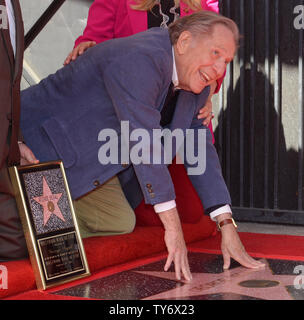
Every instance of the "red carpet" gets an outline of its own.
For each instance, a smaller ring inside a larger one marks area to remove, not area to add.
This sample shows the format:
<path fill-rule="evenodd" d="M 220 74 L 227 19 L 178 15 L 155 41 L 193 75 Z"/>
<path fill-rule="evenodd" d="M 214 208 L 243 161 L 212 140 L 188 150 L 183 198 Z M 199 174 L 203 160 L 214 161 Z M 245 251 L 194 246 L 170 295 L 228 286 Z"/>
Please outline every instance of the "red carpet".
<path fill-rule="evenodd" d="M 165 248 L 159 233 L 160 229 L 156 227 L 154 228 L 137 228 L 134 234 L 119 236 L 120 240 L 120 245 L 117 252 L 113 252 L 113 239 L 107 238 L 102 238 L 102 252 L 96 252 L 97 246 L 97 242 L 93 246 L 94 238 L 86 239 L 85 246 L 88 255 L 91 260 L 92 254 L 95 258 L 89 262 L 92 274 L 89 278 L 79 280 L 70 284 L 63 285 L 60 288 L 74 285 L 102 277 L 154 261 L 159 260 L 165 256 Z M 253 257 L 304 261 L 304 237 L 296 236 L 244 233 L 239 233 L 242 241 L 248 253 Z M 50 292 L 55 289 L 50 289 L 44 292 L 40 292 L 35 289 L 31 267 L 28 261 L 17 261 L 6 264 L 11 272 L 15 269 L 14 279 L 9 279 L 9 287 L 11 294 L 7 290 L 0 290 L 0 296 L 10 299 L 33 300 L 73 300 L 76 298 L 70 297 L 52 295 Z M 185 231 L 187 238 L 189 251 L 220 254 L 220 241 L 221 237 L 219 233 L 204 240 L 194 240 L 199 237 L 198 230 L 195 226 L 187 225 Z M 138 248 L 138 240 L 143 248 L 141 258 L 136 250 L 130 252 L 130 245 Z M 144 243 L 142 239 L 147 238 L 147 230 L 149 230 L 149 238 Z M 150 242 L 153 233 L 155 233 L 155 238 Z M 23 286 L 20 291 L 16 290 L 18 286 Z M 159 242 L 153 240 L 160 238 Z M 127 256 L 133 258 L 128 260 Z M 109 263 L 108 259 L 111 259 L 111 263 Z M 26 281 L 26 279 L 31 279 L 31 281 Z M 4 291 L 7 291 L 5 296 Z"/>
<path fill-rule="evenodd" d="M 166 248 L 163 238 L 164 236 L 164 231 L 162 227 L 145 227 L 137 226 L 132 233 L 123 235 L 102 237 L 95 237 L 84 239 L 83 241 L 88 262 L 91 274 L 93 274 L 108 267 L 115 266 L 139 259 L 141 259 L 165 252 Z M 36 288 L 34 274 L 29 260 L 12 261 L 0 264 L 6 266 L 8 271 L 8 289 L 0 289 L 0 299 L 13 296 L 23 292 L 27 292 Z M 182 224 L 185 240 L 187 244 L 208 238 L 215 232 L 215 225 L 208 216 L 204 215 L 198 223 L 192 224 Z"/>

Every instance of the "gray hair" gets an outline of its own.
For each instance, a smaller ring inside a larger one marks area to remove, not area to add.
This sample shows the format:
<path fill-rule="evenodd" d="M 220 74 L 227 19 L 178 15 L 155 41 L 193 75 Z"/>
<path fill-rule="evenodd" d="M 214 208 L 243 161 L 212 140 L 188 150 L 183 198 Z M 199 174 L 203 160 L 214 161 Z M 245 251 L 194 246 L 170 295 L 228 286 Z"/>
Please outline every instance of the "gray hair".
<path fill-rule="evenodd" d="M 220 24 L 226 26 L 233 34 L 235 42 L 236 47 L 238 47 L 240 38 L 239 30 L 235 22 L 229 18 L 228 18 L 216 13 L 203 10 L 181 18 L 177 20 L 169 26 L 169 31 L 170 39 L 173 46 L 177 41 L 181 33 L 185 31 L 189 31 L 194 36 L 208 36 L 212 35 L 214 25 Z"/>

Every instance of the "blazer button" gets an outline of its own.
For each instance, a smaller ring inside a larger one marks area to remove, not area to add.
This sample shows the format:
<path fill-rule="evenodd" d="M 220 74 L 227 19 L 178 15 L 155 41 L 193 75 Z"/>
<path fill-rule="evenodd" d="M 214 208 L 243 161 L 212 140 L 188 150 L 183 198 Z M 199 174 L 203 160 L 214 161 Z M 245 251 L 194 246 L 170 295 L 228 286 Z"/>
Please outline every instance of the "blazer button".
<path fill-rule="evenodd" d="M 150 197 L 153 198 L 155 197 L 155 194 L 154 193 L 150 193 Z"/>
<path fill-rule="evenodd" d="M 148 189 L 149 194 L 150 193 L 153 193 L 153 190 L 152 189 Z"/>
<path fill-rule="evenodd" d="M 100 185 L 100 182 L 97 180 L 94 181 L 94 186 L 96 186 L 96 187 Z"/>
<path fill-rule="evenodd" d="M 150 189 L 152 186 L 152 185 L 148 183 L 147 185 L 146 183 L 146 187 Z"/>

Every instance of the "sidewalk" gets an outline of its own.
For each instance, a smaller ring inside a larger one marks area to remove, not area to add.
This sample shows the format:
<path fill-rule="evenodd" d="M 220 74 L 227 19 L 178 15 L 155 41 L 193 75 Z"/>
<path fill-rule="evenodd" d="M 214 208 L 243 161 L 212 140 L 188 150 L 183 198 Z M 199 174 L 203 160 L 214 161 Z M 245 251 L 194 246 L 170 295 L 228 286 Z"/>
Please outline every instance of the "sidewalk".
<path fill-rule="evenodd" d="M 237 222 L 236 220 L 238 227 L 238 231 L 241 232 L 263 233 L 266 234 L 276 234 L 289 235 L 304 236 L 304 226 L 285 225 L 277 224 L 256 223 L 246 222 Z"/>

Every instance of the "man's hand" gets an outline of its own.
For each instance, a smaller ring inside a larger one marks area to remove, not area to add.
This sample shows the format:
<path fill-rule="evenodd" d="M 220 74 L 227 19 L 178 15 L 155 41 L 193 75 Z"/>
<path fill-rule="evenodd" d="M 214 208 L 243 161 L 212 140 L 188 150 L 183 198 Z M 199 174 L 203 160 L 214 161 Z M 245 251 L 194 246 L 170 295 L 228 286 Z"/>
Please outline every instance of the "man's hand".
<path fill-rule="evenodd" d="M 211 98 L 207 98 L 209 99 L 207 100 L 204 107 L 199 110 L 199 113 L 197 117 L 199 119 L 204 119 L 203 121 L 203 125 L 208 126 L 209 126 L 210 121 L 214 118 L 214 115 L 212 111 L 212 103 Z"/>
<path fill-rule="evenodd" d="M 165 228 L 165 242 L 167 247 L 168 253 L 168 257 L 164 269 L 166 271 L 168 270 L 172 262 L 174 262 L 176 278 L 181 281 L 181 273 L 186 280 L 190 281 L 192 278 L 188 262 L 187 251 L 186 245 L 184 240 L 183 233 L 178 213 L 176 208 L 174 208 L 169 210 L 159 213 L 159 216 Z"/>
<path fill-rule="evenodd" d="M 19 147 L 20 155 L 21 156 L 20 160 L 20 164 L 23 165 L 34 164 L 38 164 L 39 162 L 38 158 L 37 160 L 36 158 L 32 151 L 25 145 L 27 144 L 22 143 L 18 143 Z"/>
<path fill-rule="evenodd" d="M 64 65 L 66 65 L 70 63 L 72 61 L 76 60 L 76 58 L 84 53 L 88 48 L 92 47 L 97 44 L 96 43 L 95 41 L 86 41 L 88 42 L 83 42 L 78 45 L 78 46 L 73 49 L 67 57 L 64 62 Z"/>
<path fill-rule="evenodd" d="M 203 125 L 208 126 L 210 122 L 214 117 L 214 115 L 212 111 L 212 98 L 215 90 L 217 86 L 217 82 L 215 80 L 210 86 L 210 92 L 207 100 L 204 107 L 202 107 L 199 111 L 199 115 L 198 113 L 197 119 L 204 119 L 203 124 Z"/>
<path fill-rule="evenodd" d="M 266 266 L 265 264 L 250 257 L 243 246 L 240 239 L 235 227 L 233 224 L 227 224 L 221 227 L 222 238 L 221 247 L 222 252 L 224 261 L 223 269 L 229 269 L 231 257 L 245 267 L 250 268 L 258 268 Z M 231 213 L 225 213 L 216 217 L 219 224 L 222 220 L 231 218 Z"/>

